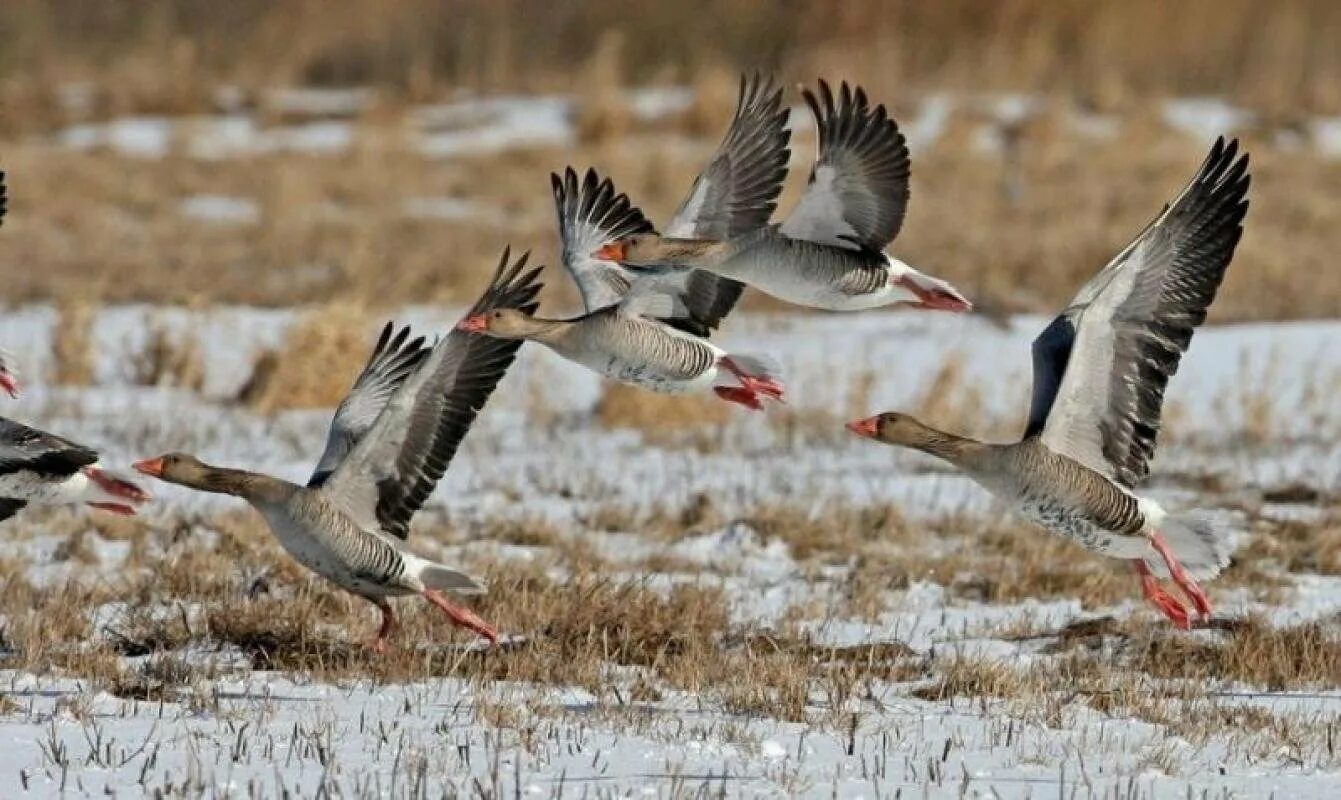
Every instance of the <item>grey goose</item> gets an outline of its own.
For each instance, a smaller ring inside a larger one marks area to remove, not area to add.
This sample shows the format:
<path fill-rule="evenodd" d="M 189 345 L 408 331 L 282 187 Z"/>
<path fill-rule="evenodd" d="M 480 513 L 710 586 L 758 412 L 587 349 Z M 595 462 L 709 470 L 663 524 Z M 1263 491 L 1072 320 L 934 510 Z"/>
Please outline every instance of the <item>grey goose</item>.
<path fill-rule="evenodd" d="M 495 629 L 470 610 L 451 602 L 445 594 L 468 595 L 484 593 L 485 584 L 470 575 L 413 554 L 406 549 L 411 519 L 428 498 L 478 414 L 511 364 L 520 343 L 453 330 L 430 347 L 403 327 L 396 333 L 388 323 L 366 365 L 334 415 L 323 454 L 306 486 L 255 472 L 207 465 L 187 454 L 175 453 L 137 462 L 135 468 L 146 475 L 202 491 L 235 495 L 247 501 L 261 514 L 284 549 L 299 562 L 336 585 L 373 603 L 381 611 L 382 623 L 373 646 L 382 653 L 396 622 L 388 598 L 419 594 L 458 624 L 493 642 L 499 637 Z M 485 313 L 496 307 L 532 311 L 541 285 L 536 279 L 541 269 L 526 270 L 526 255 L 513 262 L 505 250 L 491 283 L 470 313 Z"/>
<path fill-rule="evenodd" d="M 705 270 L 740 282 L 796 305 L 838 311 L 862 310 L 898 303 L 925 309 L 968 311 L 972 304 L 948 282 L 927 275 L 883 251 L 901 230 L 910 194 L 910 158 L 905 139 L 883 105 L 871 106 L 863 89 L 843 83 L 836 98 L 827 83 L 820 80 L 818 94 L 806 89 L 804 95 L 818 126 L 818 153 L 805 191 L 792 213 L 780 224 L 762 224 L 744 233 L 723 235 L 718 231 L 669 231 L 665 237 L 641 231 L 600 247 L 592 257 L 655 274 L 672 274 L 689 269 Z"/>
<path fill-rule="evenodd" d="M 1034 383 L 1028 422 L 1022 440 L 1007 444 L 986 443 L 936 430 L 909 416 L 889 412 L 848 424 L 853 433 L 886 443 L 920 450 L 948 461 L 1033 521 L 1098 553 L 1131 561 L 1146 597 L 1179 627 L 1190 627 L 1188 608 L 1156 580 L 1170 576 L 1201 615 L 1209 617 L 1212 607 L 1197 581 L 1214 578 L 1228 563 L 1236 542 L 1234 532 L 1201 511 L 1173 513 L 1133 491 L 1146 477 L 1160 427 L 1164 393 L 1197 326 L 1203 322 L 1240 239 L 1248 204 L 1248 155 L 1238 156 L 1238 143 L 1218 139 L 1194 179 L 1154 221 L 1081 289 L 1072 302 L 1033 343 Z"/>
<path fill-rule="evenodd" d="M 28 506 L 47 506 L 79 504 L 122 515 L 134 514 L 138 506 L 149 499 L 149 495 L 138 486 L 105 470 L 99 463 L 99 454 L 94 450 L 66 439 L 5 418 L 0 418 L 0 520 L 7 519 Z"/>
<path fill-rule="evenodd" d="M 562 261 L 581 293 L 585 313 L 572 319 L 545 319 L 512 309 L 498 309 L 464 319 L 462 329 L 503 338 L 530 339 L 608 378 L 667 394 L 711 390 L 721 398 L 756 410 L 762 408 L 761 398 L 782 399 L 777 366 L 767 357 L 727 352 L 706 339 L 738 301 L 742 285 L 707 272 L 691 270 L 668 276 L 640 276 L 618 265 L 592 257 L 593 251 L 622 237 L 655 230 L 650 222 L 610 180 L 589 169 L 581 179 L 573 168 L 551 177 L 562 247 Z M 676 213 L 668 229 L 682 235 L 735 236 L 764 225 L 774 210 L 789 156 L 785 109 L 781 108 L 781 91 L 759 76 L 741 82 L 737 108 L 727 134 Z"/>

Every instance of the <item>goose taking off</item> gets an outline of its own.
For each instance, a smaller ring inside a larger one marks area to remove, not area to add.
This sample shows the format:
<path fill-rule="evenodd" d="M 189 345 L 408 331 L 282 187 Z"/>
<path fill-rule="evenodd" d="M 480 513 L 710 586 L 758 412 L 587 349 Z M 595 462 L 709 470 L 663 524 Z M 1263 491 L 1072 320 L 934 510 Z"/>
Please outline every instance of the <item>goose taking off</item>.
<path fill-rule="evenodd" d="M 797 305 L 839 311 L 863 310 L 901 302 L 925 310 L 969 311 L 972 304 L 949 283 L 927 275 L 883 252 L 901 229 L 909 197 L 910 158 L 905 140 L 883 105 L 871 107 L 863 89 L 842 84 L 837 99 L 823 80 L 818 95 L 808 90 L 803 94 L 817 122 L 818 154 L 805 193 L 789 217 L 779 225 L 763 225 L 746 233 L 724 236 L 713 231 L 669 232 L 664 238 L 649 232 L 632 234 L 598 249 L 592 257 L 660 275 L 695 268 L 730 278 Z"/>
<path fill-rule="evenodd" d="M 5 350 L 0 349 L 0 389 L 7 393 L 11 398 L 17 398 L 19 393 L 19 386 L 17 378 L 13 370 L 13 359 Z M 0 225 L 2 227 L 7 210 L 7 186 L 4 171 L 0 171 Z"/>
<path fill-rule="evenodd" d="M 1201 615 L 1208 617 L 1212 607 L 1197 581 L 1213 578 L 1227 565 L 1234 546 L 1233 535 L 1199 512 L 1172 514 L 1132 490 L 1146 478 L 1158 431 L 1165 388 L 1218 289 L 1239 240 L 1248 204 L 1248 156 L 1238 157 L 1238 143 L 1218 140 L 1192 182 L 1143 232 L 1082 288 L 1073 301 L 1033 343 L 1034 381 L 1030 415 L 1023 439 L 1015 444 L 990 444 L 936 430 L 904 414 L 886 413 L 848 424 L 853 433 L 891 444 L 918 449 L 947 460 L 1040 525 L 1103 555 L 1132 560 L 1146 597 L 1179 627 L 1190 627 L 1188 608 L 1158 583 L 1157 577 L 1171 577 Z"/>
<path fill-rule="evenodd" d="M 474 613 L 449 601 L 444 594 L 481 594 L 486 588 L 478 579 L 406 551 L 411 518 L 432 492 L 473 422 L 513 360 L 520 343 L 454 331 L 429 348 L 422 338 L 410 340 L 408 327 L 395 334 L 388 323 L 364 369 L 333 417 L 326 448 L 306 487 L 251 471 L 209 466 L 186 454 L 170 454 L 136 463 L 139 472 L 194 489 L 240 496 L 260 512 L 283 547 L 298 561 L 340 587 L 373 603 L 382 613 L 382 622 L 373 647 L 382 653 L 395 623 L 389 597 L 419 594 L 446 613 L 452 621 L 494 642 L 498 633 Z M 525 271 L 526 255 L 511 264 L 506 250 L 491 284 L 471 311 L 479 314 L 502 308 L 532 312 L 541 285 L 535 281 L 541 269 Z"/>
<path fill-rule="evenodd" d="M 531 339 L 606 377 L 666 394 L 711 390 L 723 399 L 761 410 L 761 397 L 782 399 L 777 367 L 768 358 L 727 352 L 706 339 L 736 303 L 743 287 L 737 282 L 692 269 L 665 276 L 637 276 L 619 265 L 591 257 L 592 251 L 621 237 L 654 231 L 650 222 L 611 182 L 589 169 L 581 181 L 571 168 L 551 178 L 562 243 L 563 263 L 580 290 L 586 313 L 573 319 L 541 319 L 516 310 L 500 309 L 466 318 L 461 328 L 502 338 Z M 781 109 L 781 92 L 767 79 L 742 80 L 737 110 L 726 136 L 672 220 L 670 229 L 686 236 L 737 236 L 766 223 L 776 204 L 789 153 L 785 109 Z"/>
<path fill-rule="evenodd" d="M 65 439 L 0 417 L 0 520 L 9 518 L 28 505 L 52 505 L 85 504 L 98 509 L 124 515 L 134 514 L 137 507 L 149 499 L 148 494 L 135 484 L 110 474 L 98 465 L 99 457 L 96 451 Z"/>

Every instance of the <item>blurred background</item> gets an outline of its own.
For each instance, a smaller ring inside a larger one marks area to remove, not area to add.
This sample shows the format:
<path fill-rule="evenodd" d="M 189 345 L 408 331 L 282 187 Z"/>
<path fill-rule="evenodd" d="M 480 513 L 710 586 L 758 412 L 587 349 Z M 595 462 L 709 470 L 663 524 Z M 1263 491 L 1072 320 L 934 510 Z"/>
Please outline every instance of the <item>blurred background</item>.
<path fill-rule="evenodd" d="M 676 2 L 639 5 L 603 0 L 552 3 L 509 0 L 126 0 L 10 0 L 0 6 L 0 166 L 9 172 L 11 202 L 0 263 L 5 303 L 56 302 L 66 309 L 124 302 L 279 306 L 339 303 L 361 308 L 471 300 L 504 244 L 531 249 L 553 264 L 556 244 L 548 172 L 568 166 L 600 168 L 658 221 L 665 221 L 727 125 L 741 72 L 763 70 L 779 76 L 794 104 L 817 77 L 860 83 L 899 120 L 914 150 L 913 201 L 896 253 L 964 287 L 990 312 L 1052 310 L 1151 218 L 1193 172 L 1216 134 L 1239 135 L 1253 154 L 1254 182 L 1247 234 L 1212 318 L 1230 320 L 1333 316 L 1341 306 L 1341 273 L 1331 261 L 1341 241 L 1341 5 L 1326 1 L 972 0 L 861 2 Z M 788 211 L 814 154 L 809 116 L 794 116 L 793 173 L 779 213 Z M 546 306 L 556 313 L 573 308 L 573 290 L 556 274 Z"/>

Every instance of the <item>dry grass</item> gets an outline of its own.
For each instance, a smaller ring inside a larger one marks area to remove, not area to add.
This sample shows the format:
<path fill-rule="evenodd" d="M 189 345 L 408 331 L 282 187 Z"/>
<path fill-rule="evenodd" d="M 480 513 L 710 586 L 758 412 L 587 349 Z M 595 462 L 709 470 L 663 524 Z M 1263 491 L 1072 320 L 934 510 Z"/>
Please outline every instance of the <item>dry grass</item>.
<path fill-rule="evenodd" d="M 198 339 L 191 332 L 173 331 L 159 325 L 150 330 L 148 342 L 144 350 L 135 356 L 132 362 L 133 380 L 137 385 L 180 388 L 198 392 L 203 388 L 206 374 L 203 357 Z"/>
<path fill-rule="evenodd" d="M 283 409 L 334 408 L 348 391 L 371 351 L 368 331 L 377 329 L 375 323 L 363 309 L 352 304 L 340 303 L 310 310 L 299 318 L 288 332 L 282 346 L 278 351 L 262 353 L 254 365 L 252 374 L 240 392 L 240 401 L 262 412 L 268 413 Z"/>
<path fill-rule="evenodd" d="M 731 405 L 711 395 L 672 395 L 656 393 L 613 381 L 605 381 L 595 409 L 595 418 L 601 426 L 610 429 L 630 429 L 640 431 L 648 442 L 664 446 L 696 441 L 711 450 L 711 442 L 720 436 L 720 427 L 729 421 L 734 411 Z"/>
<path fill-rule="evenodd" d="M 1335 48 L 1341 17 L 1335 5 L 1319 0 L 1291 0 L 1266 6 L 1246 0 L 1202 0 L 1173 4 L 1149 0 L 1132 2 L 951 0 L 930 7 L 915 0 L 863 0 L 835 9 L 819 2 L 775 6 L 702 0 L 637 9 L 609 0 L 588 0 L 554 6 L 474 0 L 449 4 L 412 0 L 389 5 L 371 0 L 261 2 L 248 0 L 217 6 L 175 0 L 103 5 L 94 12 L 75 0 L 8 3 L 0 12 L 0 84 L 7 106 L 22 105 L 28 118 L 56 113 L 48 91 L 59 80 L 94 80 L 99 85 L 89 104 L 95 111 L 163 111 L 208 105 L 211 87 L 225 82 L 251 90 L 274 82 L 332 84 L 371 83 L 412 99 L 450 88 L 567 88 L 593 48 L 618 37 L 630 56 L 617 65 L 628 80 L 686 79 L 706 67 L 767 65 L 800 75 L 841 70 L 891 92 L 950 87 L 1064 92 L 1105 108 L 1152 94 L 1221 93 L 1287 113 L 1299 109 L 1341 110 L 1341 59 Z M 9 116 L 7 126 L 26 124 Z"/>
<path fill-rule="evenodd" d="M 59 305 L 58 325 L 62 335 L 53 338 L 53 351 L 55 374 L 50 378 L 54 383 L 62 385 L 89 385 L 93 379 L 93 362 L 95 357 L 92 328 L 97 308 L 95 304 L 71 296 Z"/>

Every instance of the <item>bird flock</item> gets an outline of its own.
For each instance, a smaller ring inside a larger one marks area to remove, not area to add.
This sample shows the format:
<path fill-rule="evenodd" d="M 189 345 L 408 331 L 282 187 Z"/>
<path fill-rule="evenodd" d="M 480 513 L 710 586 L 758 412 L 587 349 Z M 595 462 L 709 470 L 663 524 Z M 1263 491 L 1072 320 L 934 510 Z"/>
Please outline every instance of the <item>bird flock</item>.
<path fill-rule="evenodd" d="M 773 79 L 757 75 L 741 79 L 737 108 L 724 138 L 661 233 L 610 179 L 570 168 L 551 177 L 564 265 L 582 295 L 584 313 L 567 319 L 537 317 L 540 268 L 504 249 L 492 279 L 476 303 L 451 331 L 432 342 L 388 322 L 330 425 L 326 447 L 305 486 L 253 471 L 208 465 L 187 453 L 171 453 L 134 463 L 137 473 L 193 489 L 238 496 L 255 507 L 290 556 L 336 585 L 377 605 L 382 619 L 373 647 L 384 652 L 397 623 L 389 598 L 419 594 L 454 622 L 495 643 L 500 633 L 457 599 L 487 591 L 480 579 L 411 553 L 406 545 L 413 516 L 422 507 L 524 341 L 531 341 L 610 379 L 660 393 L 706 392 L 754 411 L 786 398 L 778 362 L 764 354 L 727 351 L 710 339 L 748 287 L 799 306 L 842 312 L 896 305 L 959 313 L 973 310 L 963 293 L 885 252 L 902 227 L 910 195 L 910 155 L 896 122 L 860 88 L 842 83 L 836 92 L 824 81 L 802 95 L 817 129 L 817 153 L 801 198 L 786 220 L 771 223 L 790 160 L 789 109 Z M 1024 516 L 1092 551 L 1130 562 L 1146 599 L 1182 629 L 1213 610 L 1201 585 L 1226 567 L 1238 537 L 1209 513 L 1167 510 L 1134 492 L 1146 476 L 1159 430 L 1164 391 L 1230 264 L 1247 209 L 1248 156 L 1220 138 L 1184 189 L 1084 287 L 1032 344 L 1034 379 L 1029 415 L 1019 442 L 989 443 L 933 428 L 906 414 L 887 412 L 847 424 L 855 436 L 924 452 L 948 462 Z M 150 498 L 142 487 L 101 467 L 95 450 L 0 417 L 0 520 L 29 505 L 83 503 L 107 512 L 129 514 Z M 14 396 L 19 389 L 10 358 L 0 352 L 0 387 Z M 7 199 L 0 172 L 0 224 Z"/>

